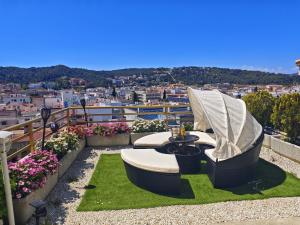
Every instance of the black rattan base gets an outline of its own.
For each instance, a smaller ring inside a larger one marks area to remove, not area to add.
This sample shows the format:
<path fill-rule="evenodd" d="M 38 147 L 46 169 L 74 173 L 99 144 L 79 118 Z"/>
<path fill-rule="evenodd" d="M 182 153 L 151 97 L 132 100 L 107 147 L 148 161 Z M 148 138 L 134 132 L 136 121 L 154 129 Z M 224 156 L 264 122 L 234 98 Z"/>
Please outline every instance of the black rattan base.
<path fill-rule="evenodd" d="M 128 164 L 128 163 L 124 162 L 125 167 L 128 179 L 133 183 L 138 186 L 147 190 L 158 193 L 171 194 L 179 194 L 180 192 L 180 183 L 181 185 L 180 173 L 168 173 L 154 172 L 143 170 Z"/>

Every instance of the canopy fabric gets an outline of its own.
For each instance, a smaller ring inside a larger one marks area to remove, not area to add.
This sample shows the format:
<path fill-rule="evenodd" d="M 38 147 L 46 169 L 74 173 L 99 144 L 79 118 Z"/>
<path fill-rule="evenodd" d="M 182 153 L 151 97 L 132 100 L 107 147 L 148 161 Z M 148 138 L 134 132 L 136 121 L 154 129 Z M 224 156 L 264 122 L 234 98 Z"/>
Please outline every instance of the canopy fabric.
<path fill-rule="evenodd" d="M 246 106 L 243 100 L 233 98 L 216 90 L 209 91 L 205 91 L 188 88 L 188 93 L 190 102 L 194 116 L 195 123 L 194 128 L 204 131 L 211 128 L 214 132 L 216 136 L 216 147 L 213 152 L 213 156 L 219 160 L 223 160 L 231 158 L 248 150 L 251 146 L 258 138 L 262 131 L 262 127 L 246 109 Z"/>

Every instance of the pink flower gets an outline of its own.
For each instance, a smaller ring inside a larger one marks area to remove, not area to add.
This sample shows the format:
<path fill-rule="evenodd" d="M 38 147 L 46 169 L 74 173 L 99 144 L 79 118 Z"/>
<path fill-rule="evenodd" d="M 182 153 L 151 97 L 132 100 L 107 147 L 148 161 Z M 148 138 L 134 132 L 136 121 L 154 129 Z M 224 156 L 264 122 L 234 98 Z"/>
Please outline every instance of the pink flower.
<path fill-rule="evenodd" d="M 23 192 L 27 193 L 31 192 L 30 191 L 28 188 L 24 187 L 22 189 Z"/>
<path fill-rule="evenodd" d="M 19 199 L 23 196 L 19 193 L 17 193 L 16 196 L 17 199 Z"/>
<path fill-rule="evenodd" d="M 48 174 L 54 174 L 57 170 L 59 164 L 56 155 L 51 152 L 45 151 L 38 151 L 31 153 L 22 159 L 15 163 L 10 162 L 9 165 L 10 172 L 12 179 L 16 180 L 17 185 L 14 194 L 14 198 L 20 198 L 24 197 L 33 191 L 39 188 L 44 186 L 47 178 L 46 178 Z"/>

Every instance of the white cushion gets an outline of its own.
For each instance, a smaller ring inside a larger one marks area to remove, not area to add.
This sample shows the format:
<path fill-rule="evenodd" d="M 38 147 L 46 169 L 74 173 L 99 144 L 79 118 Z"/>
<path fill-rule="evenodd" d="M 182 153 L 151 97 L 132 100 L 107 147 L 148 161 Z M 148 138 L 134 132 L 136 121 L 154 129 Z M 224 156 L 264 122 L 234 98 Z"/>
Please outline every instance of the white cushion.
<path fill-rule="evenodd" d="M 134 146 L 145 147 L 162 147 L 169 143 L 169 137 L 171 137 L 171 132 L 159 132 L 161 133 L 157 133 L 145 136 L 135 141 Z"/>
<path fill-rule="evenodd" d="M 213 156 L 213 152 L 215 149 L 214 148 L 212 149 L 205 150 L 205 155 L 209 157 L 209 158 L 215 162 L 216 162 L 216 158 Z"/>
<path fill-rule="evenodd" d="M 210 134 L 198 131 L 191 131 L 189 132 L 191 135 L 195 135 L 199 137 L 199 140 L 194 142 L 196 143 L 194 144 L 206 144 L 214 146 L 216 146 L 216 140 L 210 136 Z"/>
<path fill-rule="evenodd" d="M 162 132 L 158 133 L 145 136 L 135 141 L 134 146 L 141 147 L 154 147 L 152 148 L 158 147 L 162 147 L 169 143 L 169 139 L 171 136 L 171 132 Z M 191 131 L 187 133 L 190 133 L 191 135 L 195 135 L 199 137 L 199 140 L 194 143 L 197 144 L 206 144 L 214 146 L 216 145 L 216 142 L 214 138 L 213 138 L 208 134 L 203 132 L 197 131 Z"/>
<path fill-rule="evenodd" d="M 122 150 L 121 151 L 121 156 L 123 160 L 124 161 L 128 164 L 138 168 L 141 169 L 153 172 L 170 173 L 179 173 L 179 167 L 176 158 L 174 154 L 165 154 L 157 152 L 155 149 L 124 149 Z"/>

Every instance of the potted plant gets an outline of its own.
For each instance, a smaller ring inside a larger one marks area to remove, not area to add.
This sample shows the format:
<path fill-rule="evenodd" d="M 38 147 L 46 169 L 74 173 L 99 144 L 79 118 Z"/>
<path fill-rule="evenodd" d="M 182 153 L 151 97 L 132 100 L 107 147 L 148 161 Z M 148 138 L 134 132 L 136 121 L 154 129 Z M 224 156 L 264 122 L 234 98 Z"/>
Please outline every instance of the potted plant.
<path fill-rule="evenodd" d="M 134 122 L 131 128 L 132 131 L 131 136 L 131 142 L 133 145 L 135 141 L 140 138 L 154 133 L 167 131 L 166 130 L 166 122 L 163 120 L 138 120 Z"/>
<path fill-rule="evenodd" d="M 58 169 L 58 176 L 61 177 L 67 170 L 71 165 L 72 163 L 76 158 L 80 151 L 84 148 L 85 144 L 84 136 L 86 136 L 82 134 L 81 126 L 77 128 L 70 128 L 58 134 L 53 136 L 48 140 L 46 141 L 45 146 L 45 150 L 52 151 L 56 154 L 60 163 L 60 165 Z"/>
<path fill-rule="evenodd" d="M 36 200 L 45 199 L 46 197 L 56 184 L 58 179 L 58 175 L 57 170 L 59 165 L 58 160 L 56 156 L 53 152 L 44 150 L 45 151 L 36 151 L 31 153 L 17 162 L 10 162 L 9 165 L 10 175 L 15 184 L 15 189 L 12 191 L 14 200 L 13 201 L 16 224 L 25 224 L 28 219 L 33 215 L 34 209 L 28 204 Z"/>
<path fill-rule="evenodd" d="M 66 131 L 64 131 L 60 133 L 51 137 L 50 139 L 46 141 L 44 148 L 44 150 L 50 150 L 54 152 L 57 156 L 60 161 L 68 152 L 69 151 L 73 151 L 77 149 L 79 143 L 79 139 L 77 135 L 74 133 Z"/>
<path fill-rule="evenodd" d="M 117 122 L 115 123 L 110 123 L 98 124 L 94 126 L 91 126 L 89 132 L 87 132 L 87 144 L 94 147 L 97 146 L 125 146 L 129 144 L 130 136 L 129 137 L 130 130 L 126 122 Z"/>
<path fill-rule="evenodd" d="M 78 137 L 79 141 L 79 145 L 78 149 L 81 150 L 85 147 L 86 143 L 86 135 L 88 128 L 86 126 L 80 125 L 76 125 L 78 126 L 69 126 L 67 129 L 67 131 L 71 133 L 75 133 Z"/>

